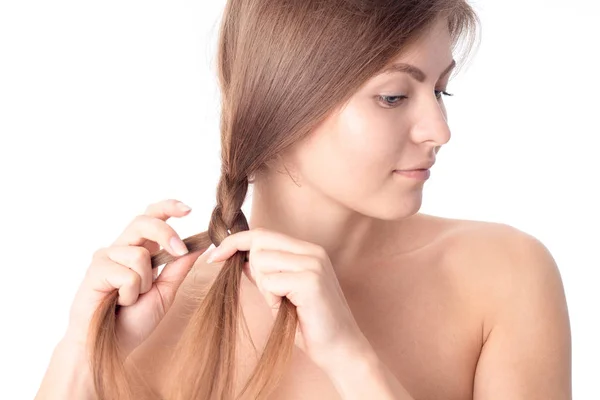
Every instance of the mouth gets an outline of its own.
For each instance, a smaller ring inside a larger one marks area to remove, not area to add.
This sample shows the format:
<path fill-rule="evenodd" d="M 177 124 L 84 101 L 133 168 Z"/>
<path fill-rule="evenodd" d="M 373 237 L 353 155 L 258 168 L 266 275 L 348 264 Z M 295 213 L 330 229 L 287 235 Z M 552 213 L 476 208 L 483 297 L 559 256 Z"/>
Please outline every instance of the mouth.
<path fill-rule="evenodd" d="M 413 170 L 394 170 L 394 173 L 398 175 L 410 178 L 424 181 L 430 178 L 431 172 L 429 169 L 415 169 Z"/>

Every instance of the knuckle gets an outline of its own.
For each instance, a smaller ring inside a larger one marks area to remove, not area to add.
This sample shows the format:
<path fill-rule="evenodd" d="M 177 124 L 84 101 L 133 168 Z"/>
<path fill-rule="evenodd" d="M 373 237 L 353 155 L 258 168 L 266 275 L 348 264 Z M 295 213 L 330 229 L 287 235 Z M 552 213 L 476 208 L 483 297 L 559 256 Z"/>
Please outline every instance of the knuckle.
<path fill-rule="evenodd" d="M 132 222 L 131 225 L 139 225 L 144 223 L 148 221 L 149 217 L 148 215 L 143 214 L 139 214 L 134 217 Z"/>
<path fill-rule="evenodd" d="M 140 294 L 136 291 L 127 290 L 123 289 L 119 289 L 118 305 L 119 304 L 123 306 L 129 306 L 134 305 L 137 300 Z"/>
<path fill-rule="evenodd" d="M 140 292 L 140 294 L 142 294 L 146 293 L 151 290 L 152 286 L 152 280 L 148 280 L 145 284 L 145 285 Z"/>
<path fill-rule="evenodd" d="M 125 279 L 126 285 L 125 283 L 126 286 L 136 288 L 140 286 L 141 282 L 141 276 L 136 272 L 130 269 L 127 270 L 129 271 L 127 274 Z"/>
<path fill-rule="evenodd" d="M 321 282 L 320 275 L 317 273 L 313 271 L 309 271 L 308 273 L 307 271 L 306 278 L 307 282 L 310 286 L 315 288 L 320 286 Z"/>
<path fill-rule="evenodd" d="M 146 263 L 149 258 L 150 254 L 148 250 L 146 248 L 139 246 L 135 246 L 133 247 L 132 248 L 131 259 L 132 263 L 140 265 Z"/>
<path fill-rule="evenodd" d="M 311 258 L 309 262 L 309 268 L 314 271 L 320 271 L 322 268 L 322 264 L 320 259 L 318 258 Z"/>
<path fill-rule="evenodd" d="M 321 246 L 318 246 L 318 244 L 315 248 L 315 252 L 318 258 L 319 257 L 320 259 L 324 259 L 328 257 L 326 250 Z"/>
<path fill-rule="evenodd" d="M 92 260 L 97 260 L 98 258 L 102 257 L 106 254 L 107 248 L 105 247 L 100 247 L 102 248 L 98 248 L 92 255 Z"/>

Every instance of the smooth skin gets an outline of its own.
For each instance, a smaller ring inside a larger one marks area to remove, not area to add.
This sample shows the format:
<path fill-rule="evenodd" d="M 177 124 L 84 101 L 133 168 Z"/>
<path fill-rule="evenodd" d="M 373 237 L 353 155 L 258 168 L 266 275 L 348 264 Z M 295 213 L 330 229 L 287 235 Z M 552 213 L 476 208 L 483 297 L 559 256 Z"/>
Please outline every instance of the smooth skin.
<path fill-rule="evenodd" d="M 87 352 L 88 346 L 87 339 L 89 323 L 102 298 L 115 289 L 119 291 L 118 304 L 122 306 L 117 319 L 117 336 L 126 357 L 147 338 L 160 322 L 173 303 L 177 290 L 200 254 L 199 252 L 188 253 L 180 237 L 166 221 L 172 217 L 185 217 L 192 209 L 180 201 L 169 199 L 148 206 L 144 213 L 135 217 L 111 246 L 97 250 L 72 303 L 67 332 L 55 350 L 47 372 L 35 399 L 80 399 L 93 398 L 91 392 L 93 384 L 88 366 Z M 159 276 L 151 267 L 150 255 L 161 247 L 180 259 L 166 265 Z"/>
<path fill-rule="evenodd" d="M 92 315 L 101 299 L 118 287 L 119 292 L 118 302 L 122 307 L 117 318 L 117 336 L 123 347 L 125 356 L 142 343 L 159 323 L 172 304 L 178 288 L 200 253 L 198 252 L 181 257 L 188 252 L 180 237 L 165 221 L 171 217 L 182 217 L 189 214 L 191 208 L 183 203 L 172 199 L 149 205 L 144 213 L 136 217 L 110 247 L 99 249 L 94 255 L 83 282 L 74 299 L 70 315 L 70 329 L 68 333 L 72 338 L 84 342 L 87 335 L 87 328 Z M 151 268 L 150 255 L 159 249 L 159 245 L 180 259 L 167 265 L 159 276 L 156 270 Z"/>
<path fill-rule="evenodd" d="M 100 295 L 112 285 L 121 288 L 130 312 L 126 319 L 150 321 L 139 334 L 133 333 L 122 320 L 122 340 L 133 348 L 126 364 L 144 374 L 145 383 L 162 395 L 171 350 L 185 326 L 185 317 L 198 302 L 197 294 L 206 289 L 228 256 L 241 249 L 250 251 L 250 260 L 242 284 L 240 299 L 253 343 L 259 348 L 267 341 L 273 319 L 273 305 L 282 295 L 299 304 L 301 337 L 286 375 L 273 396 L 273 400 L 379 398 L 390 399 L 563 400 L 571 398 L 571 339 L 566 301 L 558 268 L 547 248 L 534 237 L 504 224 L 442 218 L 419 213 L 424 183 L 393 172 L 433 158 L 451 137 L 441 92 L 447 89 L 449 75 L 441 75 L 452 61 L 451 42 L 445 21 L 440 21 L 396 61 L 416 66 L 427 76 L 422 82 L 401 71 L 373 77 L 308 137 L 281 155 L 280 164 L 254 177 L 250 231 L 230 235 L 221 245 L 221 257 L 208 265 L 211 250 L 199 256 L 189 254 L 164 270 L 173 272 L 163 290 L 152 289 L 136 298 L 141 302 L 148 293 L 155 293 L 143 307 L 131 309 L 137 283 L 142 291 L 148 289 L 147 267 L 138 278 L 106 278 L 118 269 L 105 263 L 104 274 L 91 274 L 80 295 L 88 305 L 75 313 L 70 332 L 78 332 L 58 345 L 38 398 L 82 398 L 56 395 L 86 387 L 86 377 L 69 375 L 69 367 L 81 363 L 80 340 L 85 322 Z M 138 239 L 120 241 L 117 246 L 142 247 L 151 225 L 162 233 L 151 238 L 169 250 L 168 238 L 174 235 L 166 223 L 141 225 L 137 222 Z M 256 361 L 250 341 L 241 338 L 238 386 L 244 383 Z M 335 337 L 347 351 L 326 350 Z M 160 308 L 163 291 L 172 303 Z M 125 268 L 135 271 L 137 267 L 121 259 Z M 192 263 L 197 268 L 185 276 Z M 270 243 L 266 246 L 252 246 L 257 242 Z"/>

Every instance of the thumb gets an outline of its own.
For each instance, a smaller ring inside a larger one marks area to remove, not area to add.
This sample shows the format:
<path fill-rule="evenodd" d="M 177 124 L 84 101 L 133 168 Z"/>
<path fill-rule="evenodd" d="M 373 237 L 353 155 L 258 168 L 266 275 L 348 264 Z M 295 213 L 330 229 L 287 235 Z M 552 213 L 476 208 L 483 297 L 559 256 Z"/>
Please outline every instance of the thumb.
<path fill-rule="evenodd" d="M 174 298 L 176 293 L 182 283 L 185 279 L 195 262 L 205 251 L 195 251 L 180 257 L 174 261 L 166 264 L 163 269 L 154 282 L 162 295 L 164 303 L 166 308 L 170 307 L 170 303 Z"/>

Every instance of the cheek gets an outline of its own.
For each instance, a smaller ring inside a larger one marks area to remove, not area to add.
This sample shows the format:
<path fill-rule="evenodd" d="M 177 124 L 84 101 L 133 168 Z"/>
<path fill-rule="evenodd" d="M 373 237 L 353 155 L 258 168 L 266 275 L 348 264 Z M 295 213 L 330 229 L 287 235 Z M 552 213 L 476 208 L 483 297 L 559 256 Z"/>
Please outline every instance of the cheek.
<path fill-rule="evenodd" d="M 393 121 L 391 113 L 386 115 L 384 110 L 378 110 L 374 107 L 369 108 L 364 105 L 360 107 L 348 107 L 340 117 L 335 130 L 335 139 L 339 144 L 341 157 L 346 165 L 353 166 L 357 169 L 357 173 L 372 171 L 374 173 L 378 171 L 385 176 L 397 165 L 402 145 L 402 127 L 398 125 L 398 121 Z"/>
<path fill-rule="evenodd" d="M 355 199 L 364 200 L 381 192 L 384 187 L 389 187 L 392 176 L 392 171 L 399 163 L 406 136 L 402 126 L 404 121 L 398 121 L 398 112 L 383 109 L 363 103 L 353 106 L 351 102 L 344 110 L 318 127 L 294 152 L 293 158 L 301 176 L 312 186 L 337 198 L 345 198 L 351 202 Z"/>

